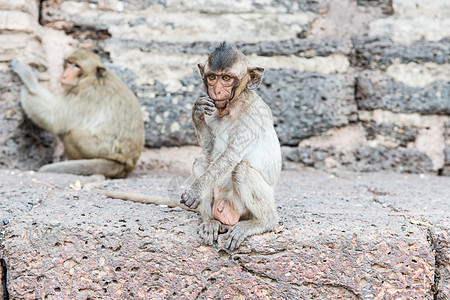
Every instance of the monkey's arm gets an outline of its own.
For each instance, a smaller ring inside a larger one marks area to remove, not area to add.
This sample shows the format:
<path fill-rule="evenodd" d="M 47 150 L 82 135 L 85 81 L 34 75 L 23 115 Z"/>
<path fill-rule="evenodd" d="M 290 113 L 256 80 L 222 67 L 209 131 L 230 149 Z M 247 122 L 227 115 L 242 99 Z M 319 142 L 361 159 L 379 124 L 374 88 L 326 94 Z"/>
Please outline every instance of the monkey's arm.
<path fill-rule="evenodd" d="M 24 84 L 21 91 L 21 104 L 27 115 L 38 125 L 48 131 L 56 135 L 61 134 L 61 128 L 54 127 L 54 124 L 61 123 L 55 121 L 62 117 L 63 111 L 61 105 L 61 99 L 53 94 L 39 83 L 36 75 L 31 68 L 16 60 L 10 60 L 10 68 L 19 76 Z"/>
<path fill-rule="evenodd" d="M 31 68 L 24 64 L 14 59 L 12 59 L 9 63 L 12 70 L 20 77 L 26 88 L 30 94 L 37 94 L 39 91 L 39 85 L 37 75 L 33 72 Z"/>
<path fill-rule="evenodd" d="M 200 97 L 195 101 L 192 111 L 192 119 L 194 124 L 195 130 L 200 146 L 208 152 L 212 151 L 212 142 L 213 138 L 212 134 L 205 121 L 205 115 L 211 115 L 214 111 L 214 104 L 213 100 L 208 97 Z"/>

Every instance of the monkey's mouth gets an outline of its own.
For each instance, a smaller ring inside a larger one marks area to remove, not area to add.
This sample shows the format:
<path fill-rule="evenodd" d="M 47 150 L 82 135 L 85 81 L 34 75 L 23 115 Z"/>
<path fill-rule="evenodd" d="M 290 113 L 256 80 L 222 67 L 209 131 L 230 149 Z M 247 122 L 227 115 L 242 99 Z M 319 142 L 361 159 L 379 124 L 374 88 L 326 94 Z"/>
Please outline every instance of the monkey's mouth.
<path fill-rule="evenodd" d="M 62 83 L 61 81 L 61 85 L 64 90 L 68 90 L 74 87 L 76 85 L 74 84 Z"/>
<path fill-rule="evenodd" d="M 210 98 L 214 103 L 218 103 L 227 102 L 231 100 L 231 98 L 229 97 L 227 97 L 223 99 L 215 99 L 211 97 Z"/>
<path fill-rule="evenodd" d="M 221 109 L 225 108 L 228 104 L 229 99 L 224 99 L 218 100 L 212 99 L 214 102 L 215 107 L 219 109 Z"/>

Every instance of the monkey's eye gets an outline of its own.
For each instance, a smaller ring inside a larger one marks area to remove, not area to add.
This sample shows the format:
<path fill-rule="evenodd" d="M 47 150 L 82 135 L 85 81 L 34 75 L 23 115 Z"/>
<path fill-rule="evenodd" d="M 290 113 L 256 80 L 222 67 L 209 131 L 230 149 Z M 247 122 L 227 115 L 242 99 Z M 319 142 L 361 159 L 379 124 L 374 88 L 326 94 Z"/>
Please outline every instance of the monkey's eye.
<path fill-rule="evenodd" d="M 223 77 L 222 75 L 222 79 L 225 81 L 230 81 L 231 79 L 231 77 L 227 75 L 224 75 Z"/>
<path fill-rule="evenodd" d="M 212 74 L 208 76 L 208 79 L 211 80 L 215 80 L 216 79 L 216 75 Z"/>
<path fill-rule="evenodd" d="M 81 69 L 81 66 L 74 62 L 69 62 L 66 64 L 73 68 L 76 68 Z"/>

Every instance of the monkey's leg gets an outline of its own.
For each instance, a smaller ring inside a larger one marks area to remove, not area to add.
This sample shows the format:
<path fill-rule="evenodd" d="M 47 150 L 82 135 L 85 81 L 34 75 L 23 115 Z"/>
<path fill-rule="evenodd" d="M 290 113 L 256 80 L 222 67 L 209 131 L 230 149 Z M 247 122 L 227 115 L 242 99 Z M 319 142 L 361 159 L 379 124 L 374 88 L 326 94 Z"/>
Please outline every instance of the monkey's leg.
<path fill-rule="evenodd" d="M 233 185 L 236 192 L 245 207 L 252 216 L 249 220 L 240 221 L 227 232 L 224 238 L 224 247 L 231 249 L 236 249 L 244 241 L 246 237 L 256 234 L 262 233 L 272 229 L 277 225 L 279 218 L 273 196 L 273 188 L 268 184 L 259 171 L 255 170 L 247 161 L 243 161 L 236 166 L 233 172 L 232 177 Z"/>
<path fill-rule="evenodd" d="M 39 170 L 39 172 L 67 173 L 79 175 L 85 175 L 102 174 L 106 177 L 111 178 L 118 178 L 125 177 L 127 173 L 125 165 L 109 160 L 98 158 L 100 159 L 93 159 L 73 160 L 54 163 L 42 166 Z"/>

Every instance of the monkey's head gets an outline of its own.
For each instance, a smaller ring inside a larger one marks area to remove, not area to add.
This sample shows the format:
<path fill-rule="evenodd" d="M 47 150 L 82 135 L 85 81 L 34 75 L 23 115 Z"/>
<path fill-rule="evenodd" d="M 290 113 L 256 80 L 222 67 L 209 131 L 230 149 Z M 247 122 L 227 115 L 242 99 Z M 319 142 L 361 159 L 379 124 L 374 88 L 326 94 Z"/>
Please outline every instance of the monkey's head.
<path fill-rule="evenodd" d="M 66 91 L 72 90 L 74 88 L 84 81 L 88 81 L 91 82 L 92 80 L 102 78 L 105 74 L 106 70 L 101 59 L 98 55 L 91 51 L 84 48 L 80 48 L 73 51 L 64 61 L 64 71 L 60 79 L 61 84 Z"/>
<path fill-rule="evenodd" d="M 216 107 L 220 110 L 225 109 L 229 103 L 238 98 L 241 93 L 247 89 L 252 90 L 257 88 L 261 82 L 264 71 L 264 68 L 258 67 L 250 67 L 249 63 L 245 55 L 227 42 L 222 42 L 210 55 L 205 64 L 197 64 L 207 91 L 208 96 L 214 101 Z"/>

